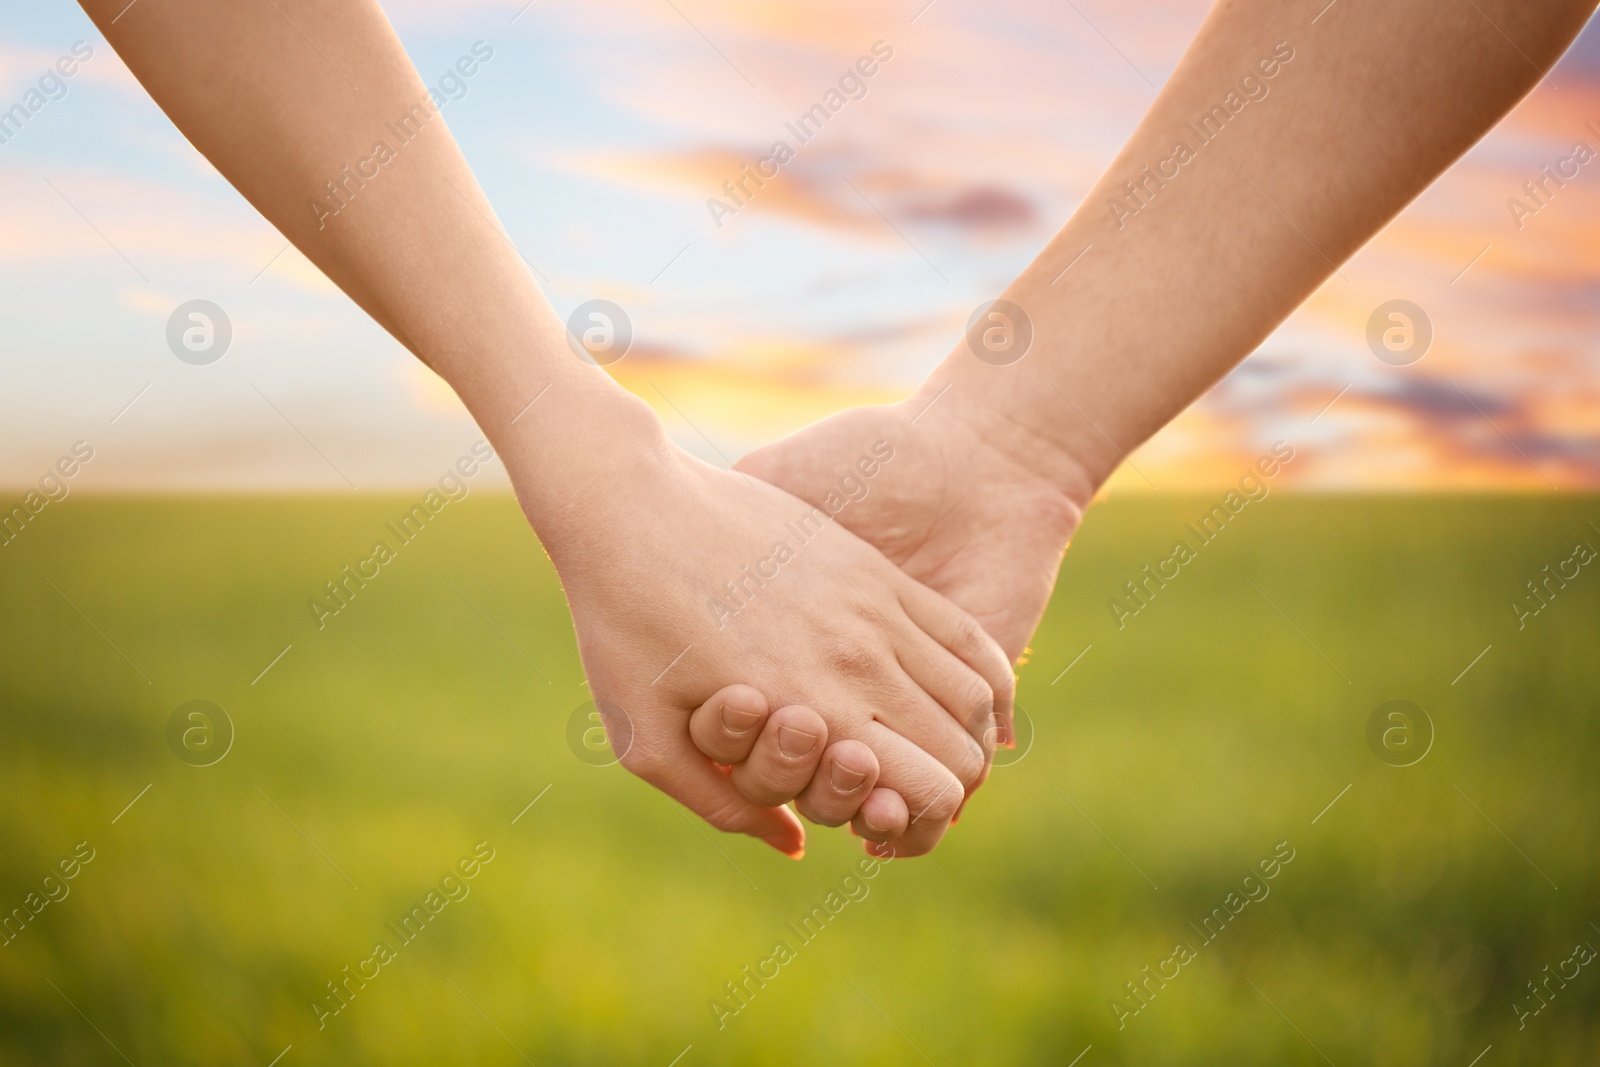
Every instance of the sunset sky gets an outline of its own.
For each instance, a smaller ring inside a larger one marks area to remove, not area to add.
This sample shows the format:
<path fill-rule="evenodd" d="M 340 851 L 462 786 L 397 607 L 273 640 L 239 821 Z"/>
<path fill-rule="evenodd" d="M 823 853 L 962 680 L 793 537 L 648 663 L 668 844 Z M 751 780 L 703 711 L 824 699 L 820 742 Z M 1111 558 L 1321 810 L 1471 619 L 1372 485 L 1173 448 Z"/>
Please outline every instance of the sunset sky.
<path fill-rule="evenodd" d="M 443 112 L 508 229 L 562 318 L 587 299 L 609 298 L 629 311 L 638 340 L 612 373 L 656 406 L 684 446 L 716 464 L 844 406 L 904 396 L 953 345 L 974 307 L 997 294 L 1064 222 L 1154 98 L 1207 9 L 1202 2 L 796 2 L 700 0 L 454 0 L 390 0 L 384 5 L 430 85 L 482 40 L 494 53 Z M 479 436 L 454 396 L 328 283 L 221 179 L 154 106 L 74 3 L 46 0 L 0 11 L 0 110 L 11 107 L 80 39 L 94 54 L 0 151 L 0 485 L 22 487 L 82 439 L 96 450 L 79 483 L 90 489 L 392 488 L 431 482 Z M 1134 457 L 1161 490 L 1223 485 L 1278 437 L 1305 446 L 1284 479 L 1300 488 L 1600 488 L 1600 158 L 1535 214 L 1515 220 L 1506 201 L 1581 141 L 1600 152 L 1600 31 L 1593 25 L 1527 101 L 1367 247 L 1224 382 Z M 777 140 L 879 41 L 893 56 L 749 204 L 717 221 L 706 203 Z M 1366 321 L 1376 306 L 1401 297 L 1427 309 L 1436 337 L 1426 358 L 1406 368 L 1380 363 L 1365 346 Z M 233 321 L 234 346 L 220 363 L 196 368 L 173 358 L 164 337 L 171 310 L 194 297 L 217 302 Z M 1148 490 L 1142 479 L 1118 475 L 1113 490 Z"/>

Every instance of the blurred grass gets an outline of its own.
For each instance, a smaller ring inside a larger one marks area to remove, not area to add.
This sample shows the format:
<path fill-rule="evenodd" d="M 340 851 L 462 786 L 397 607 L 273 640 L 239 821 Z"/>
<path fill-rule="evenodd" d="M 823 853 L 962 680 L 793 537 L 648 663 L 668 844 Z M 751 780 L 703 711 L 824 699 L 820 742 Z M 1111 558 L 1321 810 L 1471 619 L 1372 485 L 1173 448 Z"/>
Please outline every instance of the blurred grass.
<path fill-rule="evenodd" d="M 8 1064 L 123 1062 L 226 1063 L 347 1063 L 607 1063 L 694 1064 L 1068 1064 L 1179 1064 L 1462 1064 L 1559 1064 L 1600 1062 L 1600 968 L 1588 966 L 1521 1030 L 1512 1003 L 1581 941 L 1600 947 L 1596 860 L 1600 573 L 1587 568 L 1522 632 L 1508 602 L 1581 540 L 1600 547 L 1600 503 L 1591 498 L 1288 497 L 1253 504 L 1120 631 L 1105 601 L 1160 558 L 1209 500 L 1123 499 L 1097 507 L 1072 550 L 1020 686 L 1038 736 L 1020 763 L 999 768 L 935 857 L 888 866 L 804 948 L 786 928 L 835 890 L 861 854 L 844 831 L 815 830 L 804 863 L 701 829 L 620 768 L 589 768 L 566 749 L 567 715 L 586 698 L 557 581 L 510 499 L 481 494 L 451 506 L 319 633 L 304 602 L 370 547 L 402 498 L 73 499 L 49 508 L 0 554 L 1 909 L 17 908 L 80 840 L 97 853 L 0 955 L 0 1055 Z M 481 840 L 496 850 L 471 886 L 319 1031 L 310 1004 Z M 1425 760 L 1404 769 L 1384 765 L 1366 747 L 1368 715 L 1394 697 L 1426 708 L 1438 734 Z M 186 766 L 165 745 L 172 709 L 198 697 L 225 707 L 237 730 L 231 752 L 213 767 Z M 1191 931 L 1281 841 L 1296 857 L 1210 945 Z M 707 1003 L 783 938 L 798 954 L 720 1030 Z M 1183 940 L 1199 953 L 1120 1030 L 1108 1002 Z"/>

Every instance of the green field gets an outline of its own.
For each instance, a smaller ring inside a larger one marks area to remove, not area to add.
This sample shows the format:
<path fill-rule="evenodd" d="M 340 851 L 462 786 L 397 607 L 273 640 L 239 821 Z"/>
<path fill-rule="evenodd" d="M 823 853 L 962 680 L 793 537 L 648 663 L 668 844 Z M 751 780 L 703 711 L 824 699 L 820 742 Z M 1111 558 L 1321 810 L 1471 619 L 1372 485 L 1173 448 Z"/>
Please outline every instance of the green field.
<path fill-rule="evenodd" d="M 1459 1065 L 1554 1064 L 1600 1063 L 1600 965 L 1575 946 L 1600 947 L 1600 726 L 1600 566 L 1586 565 L 1521 630 L 1510 603 L 1585 542 L 1600 548 L 1600 502 L 1592 498 L 1274 497 L 1248 508 L 1119 630 L 1106 601 L 1161 558 L 1207 500 L 1129 498 L 1098 506 L 1074 545 L 1019 688 L 1037 737 L 1018 763 L 998 768 L 936 855 L 858 876 L 859 844 L 844 831 L 816 830 L 803 863 L 707 830 L 619 767 L 590 767 L 567 747 L 567 718 L 587 698 L 555 576 L 510 498 L 479 494 L 448 509 L 319 631 L 305 605 L 410 502 L 401 498 L 67 499 L 48 508 L 0 553 L 0 910 L 23 909 L 0 949 L 0 1062 L 24 1064 L 269 1064 L 356 1064 L 800 1064 L 1062 1064 L 1214 1064 Z M 174 709 L 197 698 L 223 707 L 236 732 L 225 758 L 207 767 L 180 761 L 167 741 Z M 1393 767 L 1368 744 L 1369 717 L 1396 698 L 1424 708 L 1435 733 L 1420 762 Z M 476 847 L 493 860 L 475 866 L 409 943 L 391 929 Z M 738 1005 L 724 985 L 760 968 L 781 939 L 791 955 Z M 327 984 L 368 967 L 336 1016 Z M 813 941 L 789 927 L 821 906 Z M 394 958 L 366 965 L 380 939 Z"/>

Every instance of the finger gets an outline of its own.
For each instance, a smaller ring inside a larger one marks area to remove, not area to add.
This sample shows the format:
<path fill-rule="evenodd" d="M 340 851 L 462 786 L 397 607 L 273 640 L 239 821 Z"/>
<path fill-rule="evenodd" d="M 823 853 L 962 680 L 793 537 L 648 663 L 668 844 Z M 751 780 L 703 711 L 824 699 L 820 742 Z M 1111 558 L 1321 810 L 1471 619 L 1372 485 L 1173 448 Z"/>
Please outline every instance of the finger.
<path fill-rule="evenodd" d="M 984 678 L 925 632 L 914 631 L 898 635 L 902 647 L 897 653 L 904 672 L 970 736 L 979 747 L 984 762 L 989 763 L 1002 732 L 994 715 L 993 689 Z"/>
<path fill-rule="evenodd" d="M 871 679 L 880 694 L 879 706 L 885 710 L 876 717 L 953 771 L 967 788 L 980 783 L 988 760 L 984 743 L 988 741 L 992 752 L 993 734 L 985 727 L 993 695 L 985 682 L 923 633 L 905 613 L 895 591 L 884 591 L 882 607 L 862 592 L 865 602 L 859 608 L 863 618 L 874 620 L 886 635 L 894 635 L 893 666 L 887 663 L 891 656 L 852 644 L 844 647 L 833 657 L 841 673 L 862 680 Z M 912 675 L 913 671 L 933 684 L 942 679 L 948 689 L 963 695 L 951 697 L 952 710 L 934 700 Z M 979 720 L 976 737 L 967 732 L 966 721 Z M 934 655 L 946 657 L 943 671 L 930 659 Z M 968 705 L 981 700 L 980 715 L 975 717 Z M 960 675 L 953 682 L 943 676 Z"/>
<path fill-rule="evenodd" d="M 851 821 L 852 829 L 860 836 L 870 842 L 887 842 L 900 838 L 905 832 L 910 820 L 910 815 L 905 800 L 895 791 L 883 788 L 875 788 L 869 794 L 858 813 Z"/>
<path fill-rule="evenodd" d="M 798 797 L 796 806 L 802 815 L 814 822 L 828 826 L 837 826 L 852 821 L 872 792 L 879 776 L 879 763 L 867 744 L 854 740 L 842 740 L 827 746 L 816 773 Z"/>
<path fill-rule="evenodd" d="M 868 743 L 878 757 L 881 769 L 878 792 L 888 788 L 902 796 L 910 814 L 905 833 L 892 843 L 897 856 L 917 856 L 931 851 L 943 836 L 964 797 L 963 785 L 945 765 L 881 722 L 874 721 L 867 726 Z M 960 736 L 969 746 L 972 742 L 963 732 Z"/>
<path fill-rule="evenodd" d="M 916 749 L 935 760 L 955 776 L 965 792 L 977 788 L 985 778 L 990 759 L 987 751 L 967 730 L 957 717 L 949 713 L 911 678 L 903 674 L 883 702 L 884 710 L 877 715 L 875 724 L 892 730 Z M 882 761 L 882 752 L 874 746 Z"/>
<path fill-rule="evenodd" d="M 696 747 L 707 756 L 722 764 L 736 764 L 746 759 L 760 734 L 770 707 L 763 693 L 749 685 L 731 685 L 717 692 L 690 716 L 690 734 Z"/>
<path fill-rule="evenodd" d="M 973 617 L 943 597 L 917 582 L 908 578 L 898 589 L 900 601 L 908 617 L 925 633 L 976 672 L 990 687 L 993 703 L 993 713 L 1001 744 L 1013 744 L 1015 676 L 1010 661 L 998 644 Z"/>
<path fill-rule="evenodd" d="M 799 795 L 813 779 L 827 742 L 828 730 L 820 715 L 811 709 L 800 705 L 791 705 L 779 709 L 771 715 L 746 760 L 734 765 L 731 782 L 746 799 L 765 807 L 783 804 Z"/>
<path fill-rule="evenodd" d="M 689 808 L 718 830 L 755 836 L 784 854 L 799 860 L 804 852 L 804 828 L 794 813 L 784 806 L 769 807 L 756 804 L 739 793 L 728 775 L 694 747 L 687 731 L 680 728 L 647 735 L 636 729 L 631 745 L 620 760 L 624 767 Z"/>

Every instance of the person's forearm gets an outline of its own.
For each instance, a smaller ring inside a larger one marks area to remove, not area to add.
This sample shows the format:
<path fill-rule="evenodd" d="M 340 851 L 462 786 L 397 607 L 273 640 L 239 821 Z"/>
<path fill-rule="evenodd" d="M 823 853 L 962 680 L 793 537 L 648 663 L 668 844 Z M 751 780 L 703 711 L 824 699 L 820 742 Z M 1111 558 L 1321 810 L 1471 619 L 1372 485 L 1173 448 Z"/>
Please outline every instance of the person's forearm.
<path fill-rule="evenodd" d="M 1595 0 L 1338 3 L 1310 22 L 1318 6 L 1266 0 L 1225 0 L 1218 4 L 1133 137 L 1058 236 L 1003 295 L 1030 318 L 1035 337 L 1025 357 L 1008 365 L 1003 351 L 982 362 L 964 339 L 924 386 L 922 403 L 951 386 L 940 404 L 1001 420 L 1053 479 L 1064 477 L 1052 454 L 1082 467 L 1083 488 L 1097 488 L 1123 458 L 1247 355 L 1347 258 L 1497 121 L 1532 87 L 1582 28 Z"/>
<path fill-rule="evenodd" d="M 575 493 L 612 464 L 633 461 L 627 442 L 654 441 L 659 428 L 647 407 L 615 385 L 604 371 L 572 355 L 562 327 L 515 250 L 500 233 L 491 208 L 383 13 L 373 0 L 288 0 L 239 4 L 197 0 L 81 0 L 84 7 L 147 90 L 185 135 L 261 213 L 380 324 L 453 386 L 505 458 L 534 524 L 547 534 L 541 515 L 562 512 Z"/>

